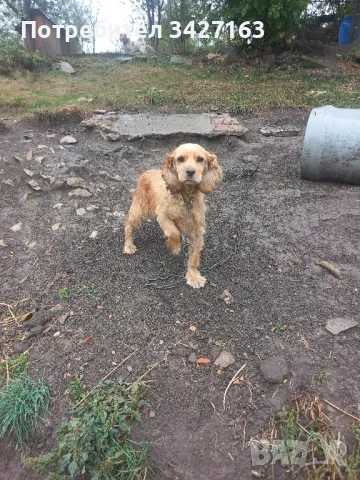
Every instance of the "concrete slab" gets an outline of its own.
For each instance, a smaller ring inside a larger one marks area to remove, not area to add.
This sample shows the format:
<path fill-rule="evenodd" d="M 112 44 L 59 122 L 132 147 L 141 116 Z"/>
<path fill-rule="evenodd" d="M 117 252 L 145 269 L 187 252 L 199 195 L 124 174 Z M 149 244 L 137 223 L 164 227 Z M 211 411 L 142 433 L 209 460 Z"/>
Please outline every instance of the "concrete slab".
<path fill-rule="evenodd" d="M 209 116 L 201 115 L 141 115 L 122 115 L 117 119 L 113 125 L 113 130 L 121 135 L 128 136 L 171 135 L 175 134 L 179 132 L 186 133 L 197 133 L 201 135 L 207 135 L 211 134 L 213 128 L 211 120 Z"/>
<path fill-rule="evenodd" d="M 243 136 L 249 131 L 234 118 L 227 114 L 218 115 L 216 114 L 187 114 L 167 115 L 137 114 L 133 115 L 129 114 L 117 115 L 110 111 L 108 114 L 95 114 L 90 118 L 82 123 L 83 126 L 90 128 L 98 128 L 102 136 L 109 141 L 116 141 L 123 138 L 132 139 L 144 137 L 158 137 L 171 136 L 179 134 L 188 134 L 211 137 L 226 135 Z"/>

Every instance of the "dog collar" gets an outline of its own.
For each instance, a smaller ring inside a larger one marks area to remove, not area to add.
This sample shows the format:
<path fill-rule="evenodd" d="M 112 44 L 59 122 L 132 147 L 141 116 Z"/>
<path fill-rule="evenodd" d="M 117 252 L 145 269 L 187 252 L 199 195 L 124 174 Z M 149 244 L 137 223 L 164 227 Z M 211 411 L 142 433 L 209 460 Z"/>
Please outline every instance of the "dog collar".
<path fill-rule="evenodd" d="M 183 192 L 180 192 L 178 195 L 180 205 L 184 205 L 184 203 L 190 203 L 192 202 L 194 197 L 190 197 Z"/>

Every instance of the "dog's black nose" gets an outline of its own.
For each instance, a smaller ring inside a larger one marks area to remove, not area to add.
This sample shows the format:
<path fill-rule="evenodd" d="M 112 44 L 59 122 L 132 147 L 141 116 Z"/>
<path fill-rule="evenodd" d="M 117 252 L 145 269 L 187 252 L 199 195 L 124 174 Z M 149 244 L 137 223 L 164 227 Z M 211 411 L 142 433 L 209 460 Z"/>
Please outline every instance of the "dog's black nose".
<path fill-rule="evenodd" d="M 187 169 L 186 172 L 188 176 L 189 177 L 193 177 L 195 173 L 195 170 L 193 169 Z"/>

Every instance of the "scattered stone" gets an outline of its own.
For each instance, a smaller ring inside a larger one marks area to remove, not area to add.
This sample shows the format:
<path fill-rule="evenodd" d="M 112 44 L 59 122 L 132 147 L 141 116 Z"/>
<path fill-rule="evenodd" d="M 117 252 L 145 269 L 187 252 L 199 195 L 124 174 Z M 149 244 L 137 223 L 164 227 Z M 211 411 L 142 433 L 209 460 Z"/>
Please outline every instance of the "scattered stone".
<path fill-rule="evenodd" d="M 89 237 L 90 239 L 94 239 L 98 236 L 98 232 L 97 231 L 93 231 L 90 235 Z"/>
<path fill-rule="evenodd" d="M 107 113 L 107 110 L 97 109 L 96 111 L 95 109 L 93 113 L 96 114 L 103 115 Z"/>
<path fill-rule="evenodd" d="M 60 65 L 60 70 L 64 72 L 64 73 L 71 74 L 75 74 L 75 71 L 73 67 L 67 62 L 62 62 L 61 60 Z"/>
<path fill-rule="evenodd" d="M 226 304 L 226 305 L 230 305 L 233 301 L 233 298 L 231 294 L 228 290 L 224 290 L 220 296 L 220 298 L 222 301 L 223 299 Z"/>
<path fill-rule="evenodd" d="M 76 211 L 76 212 L 78 216 L 82 216 L 86 214 L 86 210 L 83 208 L 78 208 Z"/>
<path fill-rule="evenodd" d="M 150 411 L 150 415 L 149 413 L 150 418 L 154 418 L 155 416 L 155 412 L 154 411 Z"/>
<path fill-rule="evenodd" d="M 53 147 L 52 147 L 50 147 L 51 154 L 52 152 L 54 155 L 55 151 Z"/>
<path fill-rule="evenodd" d="M 7 246 L 3 240 L 4 239 L 0 239 L 0 248 L 5 248 Z"/>
<path fill-rule="evenodd" d="M 7 180 L 3 180 L 2 183 L 3 183 L 10 186 L 14 187 L 15 185 L 13 181 L 14 180 L 8 179 Z"/>
<path fill-rule="evenodd" d="M 57 231 L 57 229 L 58 231 L 61 225 L 61 223 L 57 223 L 55 224 L 51 227 L 53 232 Z"/>
<path fill-rule="evenodd" d="M 59 209 L 64 205 L 62 203 L 58 203 L 54 205 L 53 208 L 54 209 Z"/>
<path fill-rule="evenodd" d="M 14 346 L 14 353 L 18 355 L 19 355 L 23 353 L 29 349 L 29 345 L 27 342 L 21 341 L 19 342 L 17 342 Z"/>
<path fill-rule="evenodd" d="M 270 136 L 279 137 L 285 137 L 298 136 L 300 132 L 298 128 L 290 126 L 276 127 L 269 127 L 271 126 L 267 127 L 260 128 L 260 133 L 265 136 L 270 137 Z"/>
<path fill-rule="evenodd" d="M 28 140 L 33 138 L 34 135 L 32 133 L 28 133 L 24 135 L 23 134 L 24 139 Z"/>
<path fill-rule="evenodd" d="M 211 363 L 210 359 L 206 358 L 199 358 L 196 363 L 199 365 L 210 365 Z"/>
<path fill-rule="evenodd" d="M 24 160 L 20 157 L 16 155 L 15 154 L 13 158 L 18 162 L 21 164 L 24 163 Z"/>
<path fill-rule="evenodd" d="M 115 142 L 120 140 L 120 135 L 118 134 L 112 133 L 108 133 L 110 134 L 105 135 L 105 138 L 106 140 Z"/>
<path fill-rule="evenodd" d="M 127 366 L 127 368 L 128 372 L 132 372 L 133 371 L 133 367 L 129 366 Z"/>
<path fill-rule="evenodd" d="M 215 365 L 220 367 L 224 369 L 231 365 L 235 363 L 235 359 L 233 355 L 230 353 L 226 351 L 222 351 L 214 363 Z"/>
<path fill-rule="evenodd" d="M 41 165 L 43 160 L 45 157 L 41 156 L 36 156 L 34 159 L 34 161 L 40 165 Z"/>
<path fill-rule="evenodd" d="M 37 145 L 39 146 L 36 148 L 41 149 L 49 148 L 45 145 Z"/>
<path fill-rule="evenodd" d="M 27 169 L 23 169 L 23 170 L 27 176 L 32 177 L 33 177 L 34 173 L 33 171 Z"/>
<path fill-rule="evenodd" d="M 93 184 L 88 182 L 81 178 L 77 177 L 71 177 L 67 179 L 66 180 L 66 184 L 71 187 L 77 187 L 82 188 L 88 190 L 93 194 L 96 194 L 96 188 Z"/>
<path fill-rule="evenodd" d="M 23 323 L 24 328 L 27 330 L 31 330 L 31 329 L 39 326 L 43 326 L 50 321 L 51 321 L 54 316 L 54 314 L 53 313 L 48 311 L 41 310 L 37 312 L 34 312 L 30 318 L 24 322 Z"/>
<path fill-rule="evenodd" d="M 92 196 L 92 193 L 91 193 L 87 190 L 80 188 L 78 188 L 68 194 L 70 198 L 71 197 L 88 197 Z"/>
<path fill-rule="evenodd" d="M 255 175 L 259 169 L 259 167 L 258 166 L 250 165 L 243 169 L 243 176 L 246 177 L 251 177 L 255 176 Z"/>
<path fill-rule="evenodd" d="M 197 357 L 195 353 L 193 352 L 189 355 L 188 359 L 189 363 L 194 364 L 197 362 Z"/>
<path fill-rule="evenodd" d="M 54 337 L 59 337 L 60 335 L 60 331 L 58 331 L 54 333 L 53 336 Z"/>
<path fill-rule="evenodd" d="M 59 317 L 59 321 L 61 325 L 64 325 L 66 321 L 68 318 L 68 314 L 64 314 Z"/>
<path fill-rule="evenodd" d="M 74 137 L 70 136 L 66 136 L 64 137 L 60 140 L 60 144 L 72 144 L 77 143 L 77 141 Z"/>
<path fill-rule="evenodd" d="M 42 189 L 38 183 L 34 180 L 30 180 L 28 183 L 28 185 L 29 185 L 36 191 L 41 191 Z"/>
<path fill-rule="evenodd" d="M 21 230 L 22 226 L 22 222 L 20 222 L 16 224 L 11 227 L 11 229 L 13 232 L 17 232 Z"/>
<path fill-rule="evenodd" d="M 28 339 L 42 333 L 43 332 L 45 327 L 40 325 L 31 329 L 28 333 L 26 337 L 26 339 Z"/>
<path fill-rule="evenodd" d="M 28 162 L 29 161 L 32 161 L 33 157 L 33 152 L 30 150 L 27 154 L 26 158 Z"/>
<path fill-rule="evenodd" d="M 123 218 L 125 215 L 125 213 L 120 211 L 115 211 L 111 214 L 115 217 L 119 218 Z"/>
<path fill-rule="evenodd" d="M 86 208 L 86 210 L 91 212 L 92 211 L 97 210 L 95 209 L 99 209 L 99 207 L 95 205 L 88 205 Z"/>
<path fill-rule="evenodd" d="M 334 318 L 328 320 L 325 328 L 331 333 L 334 335 L 337 335 L 356 326 L 360 323 L 352 319 L 346 318 Z"/>
<path fill-rule="evenodd" d="M 272 383 L 282 383 L 285 378 L 289 375 L 289 368 L 286 360 L 283 355 L 273 356 L 268 358 L 260 363 L 260 371 L 265 380 Z"/>
<path fill-rule="evenodd" d="M 34 248 L 35 247 L 37 243 L 36 241 L 31 241 L 33 242 L 27 243 L 27 247 L 30 249 Z"/>

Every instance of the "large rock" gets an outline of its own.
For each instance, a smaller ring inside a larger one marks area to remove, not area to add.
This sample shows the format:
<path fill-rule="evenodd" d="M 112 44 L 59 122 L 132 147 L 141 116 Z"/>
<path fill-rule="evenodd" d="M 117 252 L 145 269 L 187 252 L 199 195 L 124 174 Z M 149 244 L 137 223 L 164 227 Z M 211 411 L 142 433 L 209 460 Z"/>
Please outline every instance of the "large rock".
<path fill-rule="evenodd" d="M 352 319 L 344 318 L 334 318 L 328 320 L 325 328 L 330 332 L 335 335 L 337 335 L 340 333 L 350 329 L 357 326 L 358 322 Z"/>
<path fill-rule="evenodd" d="M 233 355 L 230 353 L 226 351 L 222 351 L 217 359 L 215 360 L 214 365 L 219 366 L 219 367 L 224 369 L 231 365 L 235 363 L 235 359 Z"/>
<path fill-rule="evenodd" d="M 286 359 L 281 355 L 276 355 L 278 356 L 273 356 L 266 359 L 261 362 L 260 367 L 260 371 L 265 380 L 272 383 L 280 383 L 289 376 L 289 368 Z"/>
<path fill-rule="evenodd" d="M 68 63 L 66 62 L 60 62 L 60 70 L 64 72 L 65 73 L 72 74 L 76 73 L 75 72 L 74 68 Z"/>

